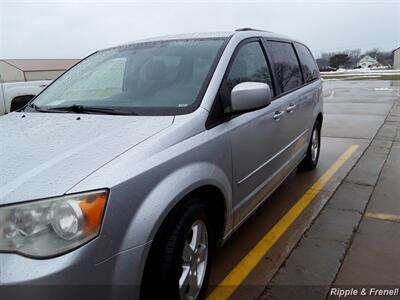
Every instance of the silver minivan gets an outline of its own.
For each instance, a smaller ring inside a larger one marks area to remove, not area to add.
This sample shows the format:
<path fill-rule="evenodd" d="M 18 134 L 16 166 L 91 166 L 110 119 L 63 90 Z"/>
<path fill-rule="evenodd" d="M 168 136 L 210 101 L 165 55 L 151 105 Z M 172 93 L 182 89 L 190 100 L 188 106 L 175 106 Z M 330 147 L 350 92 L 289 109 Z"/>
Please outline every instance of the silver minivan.
<path fill-rule="evenodd" d="M 251 29 L 241 29 L 233 32 L 180 35 L 140 41 L 99 51 L 89 56 L 67 71 L 20 111 L 0 117 L 0 290 L 10 298 L 17 292 L 19 298 L 32 296 L 32 292 L 43 293 L 40 297 L 78 299 L 88 290 L 106 299 L 204 299 L 214 248 L 225 241 L 267 198 L 295 168 L 314 169 L 318 162 L 322 120 L 322 85 L 317 66 L 308 48 L 302 43 L 274 33 Z"/>

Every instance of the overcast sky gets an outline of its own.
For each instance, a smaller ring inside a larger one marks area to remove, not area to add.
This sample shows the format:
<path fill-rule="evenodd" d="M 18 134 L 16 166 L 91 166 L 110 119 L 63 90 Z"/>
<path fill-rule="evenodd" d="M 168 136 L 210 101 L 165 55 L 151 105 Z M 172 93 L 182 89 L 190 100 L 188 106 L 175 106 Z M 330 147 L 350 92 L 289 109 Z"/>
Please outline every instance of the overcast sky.
<path fill-rule="evenodd" d="M 212 31 L 224 31 L 244 27 L 253 27 L 272 31 L 294 37 L 305 42 L 317 56 L 321 51 L 331 51 L 352 48 L 368 49 L 377 47 L 388 51 L 400 46 L 400 0 L 367 0 L 271 1 L 148 1 L 119 0 L 85 1 L 47 0 L 43 1 L 25 0 L 0 0 L 0 58 L 81 58 L 98 49 L 143 38 L 167 34 Z"/>

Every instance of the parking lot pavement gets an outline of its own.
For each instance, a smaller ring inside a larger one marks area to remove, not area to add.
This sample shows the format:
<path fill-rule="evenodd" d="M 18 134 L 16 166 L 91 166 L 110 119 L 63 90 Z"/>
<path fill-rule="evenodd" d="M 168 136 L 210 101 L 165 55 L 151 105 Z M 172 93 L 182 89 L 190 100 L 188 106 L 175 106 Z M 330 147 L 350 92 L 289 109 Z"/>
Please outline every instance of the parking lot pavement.
<path fill-rule="evenodd" d="M 388 174 L 394 170 L 399 170 L 399 132 L 396 121 L 400 114 L 398 106 L 394 107 L 399 98 L 399 88 L 391 85 L 389 81 L 329 81 L 324 83 L 324 120 L 320 162 L 316 170 L 308 173 L 294 172 L 260 208 L 231 238 L 218 252 L 214 261 L 209 290 L 209 299 L 325 299 L 328 287 L 335 279 L 343 258 L 348 253 L 337 280 L 337 284 L 346 284 L 347 276 L 351 277 L 351 269 L 357 266 L 362 273 L 365 266 L 358 260 L 357 249 L 362 249 L 368 241 L 370 231 L 364 236 L 357 233 L 352 245 L 353 234 L 361 219 L 361 228 L 371 226 L 370 222 L 394 222 L 378 219 L 383 216 L 387 218 L 395 211 L 400 215 L 400 207 L 395 197 L 399 187 L 393 182 L 400 174 Z M 307 203 L 291 222 L 287 221 L 298 204 L 304 203 L 306 198 Z M 385 192 L 389 185 L 394 185 L 393 196 L 386 196 Z M 361 216 L 369 200 L 367 211 L 378 215 Z M 386 197 L 382 204 L 379 200 L 373 201 L 374 197 L 378 199 Z M 385 206 L 374 207 L 375 202 Z M 330 173 L 329 180 L 322 180 Z M 366 282 L 372 278 L 365 275 Z M 390 236 L 394 239 L 396 230 Z"/>

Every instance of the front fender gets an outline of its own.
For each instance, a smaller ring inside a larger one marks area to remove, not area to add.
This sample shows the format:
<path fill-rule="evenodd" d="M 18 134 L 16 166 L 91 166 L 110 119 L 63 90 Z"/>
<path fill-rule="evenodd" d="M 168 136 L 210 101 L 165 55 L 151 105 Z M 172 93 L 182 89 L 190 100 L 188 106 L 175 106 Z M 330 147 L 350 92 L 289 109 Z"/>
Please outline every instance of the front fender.
<path fill-rule="evenodd" d="M 232 205 L 231 201 L 232 197 L 231 186 L 231 182 L 222 169 L 215 165 L 205 162 L 197 162 L 180 168 L 171 173 L 156 185 L 144 200 L 138 208 L 126 233 L 121 246 L 122 249 L 130 248 L 133 240 L 140 243 L 145 243 L 152 240 L 159 229 L 162 223 L 174 207 L 187 195 L 198 188 L 209 185 L 218 188 L 224 196 L 225 206 L 225 231 L 229 230 L 232 225 L 231 213 Z"/>
<path fill-rule="evenodd" d="M 110 193 L 99 239 L 97 243 L 101 249 L 97 255 L 99 261 L 123 251 L 145 244 L 153 239 L 162 222 L 174 206 L 188 194 L 197 188 L 206 185 L 214 186 L 220 190 L 225 199 L 226 215 L 226 226 L 228 230 L 231 223 L 231 163 L 231 158 L 228 126 L 220 126 L 211 130 L 205 130 L 197 134 L 185 133 L 180 126 L 171 127 L 131 149 L 104 166 L 69 189 L 67 193 L 71 193 L 96 189 L 101 187 L 110 189 Z"/>

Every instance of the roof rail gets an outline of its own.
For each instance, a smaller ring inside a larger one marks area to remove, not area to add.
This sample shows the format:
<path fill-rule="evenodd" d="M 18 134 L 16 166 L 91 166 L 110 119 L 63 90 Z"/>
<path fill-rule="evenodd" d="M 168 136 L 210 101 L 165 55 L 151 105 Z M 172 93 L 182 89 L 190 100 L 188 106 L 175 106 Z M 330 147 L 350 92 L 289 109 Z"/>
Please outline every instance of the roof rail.
<path fill-rule="evenodd" d="M 243 28 L 241 28 L 234 30 L 237 31 L 260 31 L 267 32 L 267 31 L 259 29 L 258 29 L 247 27 Z"/>

